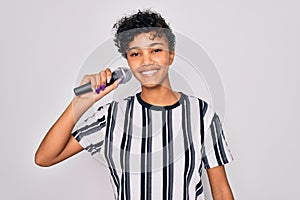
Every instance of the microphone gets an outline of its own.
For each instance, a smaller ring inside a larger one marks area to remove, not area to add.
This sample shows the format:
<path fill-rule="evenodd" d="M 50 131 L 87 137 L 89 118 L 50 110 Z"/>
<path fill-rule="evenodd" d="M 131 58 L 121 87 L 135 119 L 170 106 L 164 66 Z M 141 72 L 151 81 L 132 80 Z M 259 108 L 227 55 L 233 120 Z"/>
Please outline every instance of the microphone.
<path fill-rule="evenodd" d="M 110 82 L 105 85 L 108 86 L 114 83 L 116 80 L 121 79 L 120 83 L 118 84 L 124 84 L 128 82 L 131 78 L 132 76 L 132 74 L 129 68 L 123 67 L 118 67 L 117 69 L 112 72 L 112 76 Z M 76 96 L 77 96 L 90 92 L 92 92 L 91 84 L 90 82 L 83 85 L 77 87 L 73 89 L 74 92 Z"/>

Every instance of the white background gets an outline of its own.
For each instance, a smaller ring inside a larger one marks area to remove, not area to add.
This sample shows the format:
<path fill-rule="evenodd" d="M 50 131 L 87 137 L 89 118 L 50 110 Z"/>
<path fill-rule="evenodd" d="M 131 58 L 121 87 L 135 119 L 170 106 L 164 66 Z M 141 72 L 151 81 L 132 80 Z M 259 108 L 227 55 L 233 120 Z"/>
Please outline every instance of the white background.
<path fill-rule="evenodd" d="M 112 191 L 105 168 L 94 160 L 85 151 L 68 160 L 50 168 L 41 168 L 36 166 L 33 160 L 35 151 L 42 138 L 73 97 L 72 89 L 82 63 L 97 46 L 110 37 L 112 24 L 126 14 L 141 8 L 152 8 L 160 12 L 170 23 L 174 30 L 185 35 L 203 47 L 215 64 L 222 79 L 225 90 L 226 109 L 224 125 L 235 161 L 227 167 L 228 176 L 235 195 L 236 199 L 247 200 L 257 199 L 261 200 L 298 199 L 298 191 L 300 174 L 297 168 L 300 164 L 297 145 L 299 141 L 299 87 L 300 63 L 299 59 L 300 33 L 300 5 L 298 1 L 260 0 L 194 1 L 169 1 L 147 0 L 143 1 L 131 0 L 124 1 L 68 0 L 55 1 L 31 0 L 0 0 L 0 89 L 1 93 L 0 116 L 1 129 L 0 162 L 0 199 L 19 200 L 105 199 L 112 199 Z"/>

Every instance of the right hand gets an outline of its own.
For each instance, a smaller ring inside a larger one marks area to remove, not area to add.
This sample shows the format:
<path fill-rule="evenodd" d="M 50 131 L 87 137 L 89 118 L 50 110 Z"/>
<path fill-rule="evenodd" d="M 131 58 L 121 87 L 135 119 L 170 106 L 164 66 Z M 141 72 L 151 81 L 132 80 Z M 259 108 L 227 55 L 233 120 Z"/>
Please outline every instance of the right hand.
<path fill-rule="evenodd" d="M 78 96 L 78 100 L 83 101 L 87 104 L 91 106 L 92 105 L 99 100 L 109 93 L 113 90 L 117 88 L 120 80 L 115 81 L 113 84 L 106 87 L 106 83 L 110 81 L 112 76 L 112 71 L 108 68 L 104 69 L 106 70 L 101 71 L 97 74 L 85 75 L 81 83 L 81 85 L 85 84 L 89 82 L 91 83 L 91 87 L 93 91 L 82 95 Z"/>

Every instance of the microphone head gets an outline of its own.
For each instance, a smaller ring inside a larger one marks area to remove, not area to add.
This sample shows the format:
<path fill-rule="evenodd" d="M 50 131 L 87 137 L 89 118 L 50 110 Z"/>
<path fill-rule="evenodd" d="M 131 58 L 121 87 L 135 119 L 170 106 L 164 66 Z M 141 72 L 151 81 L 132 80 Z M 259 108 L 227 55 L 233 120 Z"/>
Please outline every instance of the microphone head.
<path fill-rule="evenodd" d="M 124 84 L 128 82 L 132 77 L 132 74 L 130 69 L 126 67 L 120 67 L 115 71 L 116 73 L 117 75 L 118 73 L 118 78 L 122 78 L 121 82 L 120 83 L 120 84 Z"/>

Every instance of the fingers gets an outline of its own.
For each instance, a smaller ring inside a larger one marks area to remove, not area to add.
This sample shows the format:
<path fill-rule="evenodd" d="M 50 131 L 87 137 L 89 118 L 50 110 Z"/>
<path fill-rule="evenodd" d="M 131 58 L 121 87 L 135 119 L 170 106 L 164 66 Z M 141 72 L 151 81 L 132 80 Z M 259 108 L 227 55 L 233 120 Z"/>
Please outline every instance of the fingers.
<path fill-rule="evenodd" d="M 105 89 L 101 91 L 96 95 L 98 96 L 97 99 L 98 101 L 98 97 L 102 97 L 101 98 L 112 91 L 113 90 L 117 88 L 121 80 L 120 78 L 119 80 L 117 80 L 112 84 L 106 87 L 105 88 Z"/>
<path fill-rule="evenodd" d="M 110 83 L 110 81 L 112 77 L 112 73 L 110 69 L 108 68 L 107 67 L 105 71 L 107 75 L 106 77 L 107 77 L 106 83 Z"/>
<path fill-rule="evenodd" d="M 99 91 L 104 91 L 106 87 L 107 83 L 109 83 L 110 82 L 112 77 L 112 73 L 110 69 L 108 68 L 106 68 L 106 69 L 102 71 L 97 74 L 93 74 L 84 76 L 82 83 L 81 83 L 82 85 L 89 82 L 91 83 L 91 89 L 98 94 L 101 92 Z M 113 86 L 112 88 L 114 88 Z"/>
<path fill-rule="evenodd" d="M 109 83 L 111 79 L 112 75 L 111 70 L 108 68 L 104 69 L 106 70 L 100 72 L 99 75 L 99 77 L 97 76 L 98 79 L 97 80 L 99 84 L 97 84 L 97 86 L 96 93 L 100 94 L 100 91 L 104 91 L 107 83 Z"/>
<path fill-rule="evenodd" d="M 106 71 L 102 71 L 101 73 L 100 71 L 100 85 L 98 85 L 98 89 L 100 86 L 100 90 L 102 90 L 102 92 L 105 88 L 107 79 L 107 75 Z M 98 90 L 97 93 L 99 93 Z"/>
<path fill-rule="evenodd" d="M 77 101 L 79 101 L 83 103 L 82 105 L 86 105 L 90 106 L 102 98 L 113 90 L 117 88 L 121 79 L 119 80 L 114 81 L 113 83 L 108 86 L 106 85 L 111 81 L 112 75 L 112 71 L 108 68 L 96 74 L 93 74 L 84 76 L 83 81 L 82 79 L 81 85 L 85 85 L 86 83 L 90 83 L 92 92 L 88 92 L 80 95 L 76 97 Z"/>
<path fill-rule="evenodd" d="M 100 84 L 101 86 L 101 80 L 100 82 L 101 78 L 100 74 L 101 72 L 98 74 L 93 75 L 95 76 L 96 84 L 94 87 L 92 84 L 92 87 L 97 88 L 95 89 L 99 88 Z"/>

